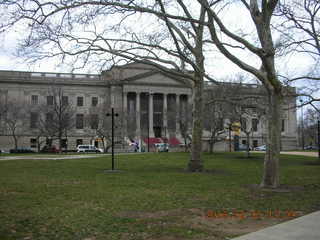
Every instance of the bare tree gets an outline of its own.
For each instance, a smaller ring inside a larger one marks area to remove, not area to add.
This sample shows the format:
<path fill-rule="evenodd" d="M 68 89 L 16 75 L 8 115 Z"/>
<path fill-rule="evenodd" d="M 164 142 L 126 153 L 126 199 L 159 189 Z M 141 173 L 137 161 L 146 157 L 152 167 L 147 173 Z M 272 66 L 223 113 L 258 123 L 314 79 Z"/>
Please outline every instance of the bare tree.
<path fill-rule="evenodd" d="M 98 57 L 117 62 L 124 59 L 146 63 L 155 66 L 168 74 L 191 82 L 193 89 L 193 124 L 191 157 L 188 165 L 189 171 L 201 171 L 203 167 L 201 159 L 201 151 L 203 94 L 203 86 L 204 80 L 208 75 L 205 70 L 206 50 L 218 49 L 224 56 L 243 70 L 253 74 L 264 86 L 267 90 L 268 96 L 268 121 L 267 152 L 265 156 L 265 166 L 264 175 L 261 183 L 261 187 L 279 187 L 280 118 L 280 106 L 283 98 L 282 94 L 283 86 L 278 77 L 275 67 L 275 45 L 272 38 L 271 19 L 280 0 L 265 0 L 215 1 L 201 0 L 186 2 L 181 0 L 173 1 L 156 0 L 151 2 L 126 0 L 112 1 L 40 1 L 32 0 L 28 1 L 18 0 L 11 1 L 5 0 L 0 3 L 6 11 L 3 15 L 4 19 L 1 29 L 5 30 L 18 23 L 27 23 L 29 33 L 25 39 L 22 54 L 37 59 L 41 59 L 45 57 L 60 57 L 65 61 L 70 58 L 78 61 L 78 65 L 72 66 L 80 67 L 90 62 L 96 63 Z M 221 15 L 227 13 L 226 3 L 248 13 L 244 18 L 246 29 L 228 25 L 228 21 Z M 140 32 L 132 24 L 139 17 L 140 24 L 143 17 L 147 23 Z M 236 53 L 241 50 L 245 50 L 254 60 L 249 62 Z M 248 23 L 253 25 L 253 30 L 247 27 Z M 114 38 L 114 32 L 120 33 Z M 244 33 L 248 28 L 250 33 Z M 104 25 L 100 22 L 112 24 Z M 168 66 L 174 69 L 163 68 Z M 118 21 L 114 20 L 119 17 Z"/>
<path fill-rule="evenodd" d="M 134 61 L 151 65 L 171 76 L 187 82 L 193 87 L 194 102 L 193 107 L 192 149 L 188 169 L 192 171 L 201 171 L 203 167 L 201 158 L 202 116 L 202 95 L 204 78 L 208 77 L 205 70 L 203 49 L 205 43 L 204 34 L 205 8 L 201 7 L 197 13 L 190 11 L 193 6 L 182 1 L 167 1 L 157 0 L 148 4 L 143 1 L 83 1 L 79 2 L 51 1 L 41 1 L 31 0 L 27 2 L 20 0 L 13 1 L 1 1 L 1 7 L 5 8 L 1 30 L 7 30 L 19 23 L 28 23 L 28 32 L 19 54 L 33 60 L 37 60 L 49 57 L 56 57 L 65 62 L 71 59 L 73 68 L 79 68 L 89 64 L 95 64 L 100 61 L 100 66 L 104 67 L 110 63 L 117 63 L 123 60 Z M 139 17 L 136 13 L 140 13 L 139 18 L 147 23 L 141 32 L 131 24 Z"/>
<path fill-rule="evenodd" d="M 39 122 L 39 132 L 45 136 L 54 139 L 58 139 L 59 145 L 59 150 L 61 153 L 63 143 L 62 139 L 68 136 L 68 132 L 75 126 L 75 110 L 72 104 L 69 100 L 67 95 L 65 95 L 64 91 L 61 87 L 57 86 L 51 86 L 48 90 L 47 103 L 41 106 L 40 105 L 41 112 L 41 118 Z"/>
<path fill-rule="evenodd" d="M 18 148 L 19 140 L 23 135 L 26 128 L 26 123 L 25 125 L 27 113 L 26 110 L 25 105 L 17 100 L 13 99 L 6 101 L 6 102 L 3 107 L 3 113 L 4 117 L 5 127 L 8 131 L 9 135 L 13 137 L 14 143 L 14 148 L 16 149 Z"/>

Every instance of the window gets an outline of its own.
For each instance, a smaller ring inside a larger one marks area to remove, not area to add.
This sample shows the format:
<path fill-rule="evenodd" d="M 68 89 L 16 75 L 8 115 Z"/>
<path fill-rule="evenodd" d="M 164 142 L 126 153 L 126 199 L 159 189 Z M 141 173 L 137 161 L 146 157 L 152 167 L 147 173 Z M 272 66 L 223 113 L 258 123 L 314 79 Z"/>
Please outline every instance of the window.
<path fill-rule="evenodd" d="M 245 131 L 247 130 L 247 119 L 245 118 L 241 118 L 240 121 L 241 125 L 241 129 Z"/>
<path fill-rule="evenodd" d="M 281 132 L 284 132 L 285 130 L 285 119 L 282 119 L 281 122 Z"/>
<path fill-rule="evenodd" d="M 61 147 L 63 148 L 67 148 L 67 139 L 61 139 Z"/>
<path fill-rule="evenodd" d="M 47 146 L 51 146 L 52 144 L 52 139 L 50 138 L 46 138 L 46 144 Z"/>
<path fill-rule="evenodd" d="M 76 142 L 76 146 L 82 145 L 83 143 L 83 139 L 77 139 Z"/>
<path fill-rule="evenodd" d="M 68 105 L 68 96 L 62 96 L 62 105 L 64 106 Z"/>
<path fill-rule="evenodd" d="M 32 148 L 36 148 L 37 146 L 37 139 L 33 138 L 31 138 L 30 141 L 30 147 Z"/>
<path fill-rule="evenodd" d="M 84 100 L 83 102 L 83 97 L 77 97 L 77 106 L 83 106 Z"/>
<path fill-rule="evenodd" d="M 245 145 L 247 144 L 247 141 L 246 140 L 242 140 L 242 144 Z"/>
<path fill-rule="evenodd" d="M 47 105 L 52 106 L 54 101 L 53 100 L 53 96 L 47 96 Z"/>
<path fill-rule="evenodd" d="M 51 113 L 46 113 L 46 126 L 48 127 L 52 125 L 53 123 L 53 114 Z"/>
<path fill-rule="evenodd" d="M 38 113 L 31 112 L 30 115 L 30 128 L 35 129 L 33 128 L 37 128 L 38 118 Z"/>
<path fill-rule="evenodd" d="M 92 97 L 92 106 L 97 106 L 98 104 L 98 97 Z"/>
<path fill-rule="evenodd" d="M 256 132 L 257 130 L 258 132 L 258 119 L 254 118 L 252 120 L 252 131 Z"/>
<path fill-rule="evenodd" d="M 31 104 L 33 105 L 37 105 L 38 103 L 38 95 L 32 95 L 31 98 Z"/>
<path fill-rule="evenodd" d="M 84 118 L 83 114 L 77 114 L 76 117 L 76 128 L 79 129 L 83 129 L 84 125 Z"/>
<path fill-rule="evenodd" d="M 91 114 L 90 117 L 90 121 L 91 129 L 98 129 L 98 123 L 99 123 L 98 119 L 98 115 L 96 114 Z"/>
<path fill-rule="evenodd" d="M 224 130 L 224 119 L 222 118 L 221 117 L 218 121 L 218 130 Z"/>
<path fill-rule="evenodd" d="M 253 148 L 258 147 L 258 140 L 253 140 L 253 147 L 255 147 Z"/>

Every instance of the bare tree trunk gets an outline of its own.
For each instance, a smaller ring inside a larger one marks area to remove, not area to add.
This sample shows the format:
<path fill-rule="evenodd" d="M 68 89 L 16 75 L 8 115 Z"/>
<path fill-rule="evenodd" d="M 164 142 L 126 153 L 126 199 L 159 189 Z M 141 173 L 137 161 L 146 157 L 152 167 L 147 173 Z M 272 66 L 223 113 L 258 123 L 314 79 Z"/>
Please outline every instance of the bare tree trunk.
<path fill-rule="evenodd" d="M 268 115 L 268 122 L 267 147 L 267 151 L 265 155 L 264 164 L 264 172 L 262 181 L 260 185 L 262 187 L 277 188 L 279 185 L 279 159 L 281 130 L 280 127 L 280 110 L 281 102 L 282 98 L 280 94 L 274 91 L 272 93 L 271 90 L 268 99 L 269 108 Z"/>
<path fill-rule="evenodd" d="M 18 148 L 18 139 L 14 134 L 13 137 L 15 146 L 15 150 L 19 149 Z"/>
<path fill-rule="evenodd" d="M 193 120 L 192 137 L 191 154 L 191 158 L 188 165 L 188 171 L 195 172 L 199 172 L 203 170 L 203 163 L 201 159 L 202 145 L 202 141 L 203 119 L 202 115 L 203 103 L 203 95 L 202 97 L 203 89 L 203 80 L 199 77 L 198 76 L 194 84 L 193 93 L 194 100 L 193 107 Z"/>
<path fill-rule="evenodd" d="M 210 150 L 209 148 L 209 153 L 212 154 L 213 153 L 214 143 L 213 137 L 210 138 L 209 146 Z"/>
<path fill-rule="evenodd" d="M 251 157 L 250 156 L 250 131 L 249 134 L 247 131 L 246 133 L 246 138 L 247 142 L 246 146 L 247 158 Z"/>

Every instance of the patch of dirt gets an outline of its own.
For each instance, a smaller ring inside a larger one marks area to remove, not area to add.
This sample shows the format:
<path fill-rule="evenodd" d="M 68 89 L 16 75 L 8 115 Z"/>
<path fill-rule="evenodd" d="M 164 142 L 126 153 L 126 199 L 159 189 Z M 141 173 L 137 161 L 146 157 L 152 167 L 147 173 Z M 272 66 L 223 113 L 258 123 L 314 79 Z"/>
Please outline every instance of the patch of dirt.
<path fill-rule="evenodd" d="M 191 208 L 193 209 L 179 209 L 163 211 L 149 212 L 141 212 L 135 211 L 123 212 L 117 215 L 123 217 L 135 218 L 141 220 L 145 220 L 146 228 L 154 227 L 155 225 L 165 227 L 176 226 L 188 229 L 192 229 L 205 233 L 200 236 L 194 236 L 193 239 L 202 240 L 220 240 L 234 237 L 252 232 L 289 220 L 302 214 L 291 216 L 284 216 L 280 217 L 263 215 L 255 216 L 248 212 L 244 214 L 240 215 L 229 213 L 222 215 L 209 215 L 205 209 Z M 144 237 L 140 239 L 151 240 L 179 240 L 184 238 L 174 236 L 161 236 L 153 237 L 148 234 L 144 233 Z"/>
<path fill-rule="evenodd" d="M 257 184 L 252 184 L 244 186 L 252 191 L 261 192 L 269 192 L 282 193 L 299 192 L 304 190 L 305 188 L 304 186 L 300 186 L 286 185 L 280 185 L 280 187 L 276 188 L 262 188 Z"/>

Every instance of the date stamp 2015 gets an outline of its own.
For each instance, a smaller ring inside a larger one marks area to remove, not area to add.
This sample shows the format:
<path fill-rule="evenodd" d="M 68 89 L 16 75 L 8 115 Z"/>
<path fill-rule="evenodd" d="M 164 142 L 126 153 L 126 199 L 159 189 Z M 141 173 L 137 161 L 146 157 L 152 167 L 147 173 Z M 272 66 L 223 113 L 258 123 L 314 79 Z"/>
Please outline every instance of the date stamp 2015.
<path fill-rule="evenodd" d="M 251 218 L 255 219 L 270 218 L 279 218 L 277 219 L 291 218 L 298 217 L 299 215 L 297 211 L 289 210 L 284 211 L 278 210 L 268 210 L 264 211 L 258 210 L 247 211 L 243 210 L 237 210 L 229 211 L 225 210 L 219 211 L 208 210 L 206 216 L 206 217 L 211 218 L 235 218 L 242 219 Z"/>

